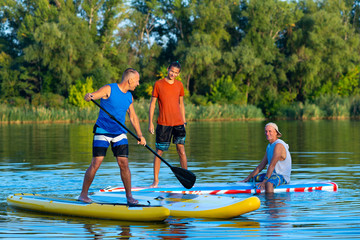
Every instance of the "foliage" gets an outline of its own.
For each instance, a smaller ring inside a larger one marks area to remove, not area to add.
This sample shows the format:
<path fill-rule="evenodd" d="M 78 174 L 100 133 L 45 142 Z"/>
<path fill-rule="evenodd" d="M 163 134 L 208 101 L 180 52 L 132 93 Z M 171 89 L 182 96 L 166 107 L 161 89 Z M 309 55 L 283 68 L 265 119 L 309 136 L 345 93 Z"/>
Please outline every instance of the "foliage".
<path fill-rule="evenodd" d="M 7 106 L 9 105 L 0 104 L 0 122 L 13 122 L 17 123 L 34 122 L 59 122 L 57 121 L 66 122 L 93 121 L 95 121 L 98 115 L 98 109 L 94 108 L 89 108 L 79 109 L 78 107 L 62 108 L 49 108 L 42 106 L 37 107 L 28 105 L 20 107 L 19 106 L 15 107 Z"/>
<path fill-rule="evenodd" d="M 207 96 L 193 94 L 190 99 L 191 102 L 196 105 L 205 106 L 209 104 L 209 100 Z"/>
<path fill-rule="evenodd" d="M 188 121 L 212 120 L 263 120 L 264 116 L 259 108 L 251 105 L 245 105 L 223 104 L 225 105 L 214 104 L 206 106 L 200 106 L 192 104 L 185 104 L 186 113 L 186 117 Z"/>
<path fill-rule="evenodd" d="M 350 116 L 353 117 L 358 117 L 359 119 L 360 115 L 360 97 L 359 95 L 351 98 L 350 109 Z"/>
<path fill-rule="evenodd" d="M 98 108 L 81 108 L 69 105 L 60 108 L 29 105 L 25 101 L 22 105 L 0 104 L 0 122 L 54 122 L 59 121 L 63 122 L 96 121 L 98 114 Z M 314 103 L 308 101 L 304 104 L 300 102 L 287 105 L 283 105 L 279 108 L 275 117 L 279 119 L 301 119 L 299 120 L 314 119 L 343 118 L 360 118 L 360 96 L 345 98 L 335 98 L 333 101 L 331 96 L 317 98 Z M 200 105 L 187 102 L 185 106 L 186 110 L 186 117 L 188 121 L 229 120 L 264 120 L 265 116 L 260 108 L 253 105 L 223 104 L 214 104 Z M 149 100 L 141 98 L 134 101 L 134 107 L 140 121 L 148 121 L 148 112 Z M 21 98 L 11 99 L 15 101 L 24 101 L 25 99 Z"/>
<path fill-rule="evenodd" d="M 93 81 L 91 77 L 88 77 L 84 83 L 80 82 L 82 81 L 77 81 L 76 84 L 71 86 L 69 90 L 69 97 L 68 99 L 69 103 L 75 106 L 82 108 L 89 107 L 93 107 L 93 105 L 92 104 L 88 104 L 84 99 L 84 95 L 85 97 L 86 93 L 90 93 L 94 92 L 93 85 Z"/>
<path fill-rule="evenodd" d="M 347 98 L 360 94 L 359 76 L 360 56 L 360 10 L 358 1 L 299 0 L 295 1 L 267 0 L 186 0 L 103 0 L 97 1 L 81 0 L 43 0 L 29 1 L 1 0 L 0 8 L 0 95 L 3 102 L 24 106 L 29 103 L 61 106 L 60 96 L 73 103 L 74 95 L 70 101 L 70 88 L 89 77 L 93 78 L 93 88 L 97 89 L 108 83 L 119 81 L 124 70 L 129 67 L 137 69 L 141 76 L 141 84 L 133 94 L 137 99 L 148 98 L 158 73 L 166 74 L 166 68 L 170 62 L 178 60 L 182 65 L 181 79 L 186 90 L 186 100 L 203 106 L 222 103 L 247 104 L 261 108 L 266 117 L 277 117 L 286 108 L 290 111 L 306 111 L 310 115 L 332 114 L 345 116 L 350 105 L 344 102 L 344 110 L 338 107 L 317 110 L 315 100 L 328 95 Z"/>
<path fill-rule="evenodd" d="M 353 95 L 356 95 L 360 93 L 359 84 L 360 69 L 358 65 L 357 67 L 350 71 L 344 76 L 339 80 L 337 88 L 338 88 L 338 94 L 341 96 L 345 96 L 345 97 Z"/>
<path fill-rule="evenodd" d="M 133 94 L 134 98 L 137 99 L 141 98 L 150 99 L 152 95 L 153 87 L 153 83 L 151 82 L 140 82 L 140 84 L 135 90 Z"/>
<path fill-rule="evenodd" d="M 213 84 L 210 85 L 210 93 L 209 98 L 213 103 L 217 103 L 221 104 L 225 103 L 232 104 L 243 104 L 242 96 L 240 92 L 236 86 L 233 82 L 230 76 L 224 77 L 226 76 L 222 76 L 221 78 L 216 80 Z"/>
<path fill-rule="evenodd" d="M 38 93 L 38 94 L 33 95 L 31 101 L 31 105 L 35 107 L 57 108 L 61 108 L 65 107 L 65 98 L 62 96 L 58 94 L 51 93 L 41 94 Z"/>
<path fill-rule="evenodd" d="M 326 117 L 336 117 L 334 118 L 341 117 L 349 117 L 350 115 L 350 103 L 349 98 L 343 98 L 338 96 L 328 95 L 324 95 L 326 96 L 321 96 L 316 99 L 315 98 L 314 104 L 324 111 Z"/>
<path fill-rule="evenodd" d="M 320 119 L 339 118 L 360 117 L 360 105 L 359 96 L 349 97 L 342 97 L 331 95 L 326 96 L 321 96 L 317 98 L 312 101 L 306 101 L 305 105 L 304 103 L 295 103 L 290 105 L 282 106 L 279 111 L 276 117 L 280 118 L 291 119 Z"/>

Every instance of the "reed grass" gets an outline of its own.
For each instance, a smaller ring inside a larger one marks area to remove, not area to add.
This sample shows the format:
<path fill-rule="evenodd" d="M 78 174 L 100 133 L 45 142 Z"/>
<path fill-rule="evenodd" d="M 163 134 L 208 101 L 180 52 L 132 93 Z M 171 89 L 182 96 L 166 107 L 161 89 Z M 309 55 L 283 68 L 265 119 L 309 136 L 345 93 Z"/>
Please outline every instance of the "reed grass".
<path fill-rule="evenodd" d="M 351 99 L 350 108 L 350 115 L 351 117 L 355 117 L 359 118 L 360 116 L 360 96 L 356 96 Z"/>
<path fill-rule="evenodd" d="M 205 106 L 199 105 L 190 104 L 186 104 L 185 108 L 186 110 L 186 119 L 189 121 L 213 120 L 260 120 L 265 119 L 261 109 L 255 107 L 251 105 L 236 105 L 230 104 L 224 105 L 214 104 Z"/>
<path fill-rule="evenodd" d="M 68 122 L 87 121 L 91 121 L 96 120 L 99 110 L 94 108 L 88 108 L 80 109 L 75 107 L 59 108 L 48 108 L 40 106 L 36 107 L 27 105 L 25 106 L 17 107 L 1 104 L 0 107 L 0 121 L 4 123 L 15 123 L 38 122 Z"/>
<path fill-rule="evenodd" d="M 346 118 L 360 118 L 360 96 L 345 97 L 323 96 L 311 102 L 301 103 L 294 103 L 290 105 L 283 105 L 272 117 L 276 119 L 326 119 L 333 118 L 337 119 Z M 95 122 L 98 116 L 99 110 L 96 106 L 90 106 L 86 108 L 80 108 L 67 105 L 62 108 L 51 108 L 40 106 L 35 106 L 27 105 L 16 107 L 5 104 L 0 104 L 0 122 L 5 123 L 49 122 Z M 264 120 L 265 118 L 260 108 L 252 105 L 214 104 L 204 106 L 194 104 L 189 102 L 185 104 L 187 121 L 203 121 L 212 120 L 216 121 L 227 120 Z M 134 102 L 134 107 L 140 121 L 148 121 L 149 107 L 149 100 L 141 98 Z M 158 116 L 158 109 L 156 108 L 155 116 Z"/>
<path fill-rule="evenodd" d="M 318 98 L 311 102 L 309 101 L 304 104 L 302 103 L 297 103 L 283 106 L 279 111 L 277 117 L 281 118 L 290 119 L 332 119 L 355 118 L 360 118 L 360 96 L 343 97 L 335 96 L 329 96 L 322 96 Z"/>
<path fill-rule="evenodd" d="M 261 109 L 251 105 L 231 105 L 233 104 L 223 105 L 215 104 L 204 106 L 196 105 L 189 102 L 185 104 L 186 118 L 187 121 L 192 121 L 215 120 L 248 120 L 257 119 L 261 120 L 264 119 L 264 115 L 262 114 Z M 148 121 L 149 111 L 149 107 L 150 101 L 142 98 L 135 101 L 134 106 L 136 113 L 138 117 L 141 121 Z M 158 108 L 156 105 L 155 113 L 155 117 L 158 116 Z"/>

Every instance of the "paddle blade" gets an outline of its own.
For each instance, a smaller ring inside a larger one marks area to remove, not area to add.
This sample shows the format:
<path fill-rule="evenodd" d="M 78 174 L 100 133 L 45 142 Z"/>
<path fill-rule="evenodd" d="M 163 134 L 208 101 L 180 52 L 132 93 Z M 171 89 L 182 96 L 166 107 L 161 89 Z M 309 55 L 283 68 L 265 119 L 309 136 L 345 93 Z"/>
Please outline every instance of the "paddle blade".
<path fill-rule="evenodd" d="M 191 189 L 195 183 L 196 179 L 196 178 L 195 174 L 188 170 L 182 168 L 176 167 L 171 167 L 171 169 L 175 175 L 176 177 L 183 186 L 188 189 Z"/>

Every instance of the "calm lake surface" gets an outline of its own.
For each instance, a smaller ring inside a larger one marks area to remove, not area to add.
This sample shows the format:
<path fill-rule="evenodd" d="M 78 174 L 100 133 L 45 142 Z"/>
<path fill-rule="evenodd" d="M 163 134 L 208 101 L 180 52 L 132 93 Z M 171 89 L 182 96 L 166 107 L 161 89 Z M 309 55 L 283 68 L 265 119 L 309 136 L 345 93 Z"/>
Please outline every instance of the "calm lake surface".
<path fill-rule="evenodd" d="M 91 161 L 92 124 L 48 124 L 0 125 L 0 239 L 197 239 L 243 239 L 247 238 L 266 239 L 360 239 L 360 193 L 359 189 L 360 171 L 360 121 L 345 120 L 319 121 L 278 121 L 279 129 L 283 135 L 282 139 L 290 145 L 293 161 L 292 180 L 331 180 L 338 184 L 339 190 L 335 192 L 281 193 L 271 196 L 260 194 L 261 206 L 258 210 L 230 220 L 215 220 L 188 218 L 178 219 L 172 217 L 161 223 L 124 222 L 63 216 L 56 216 L 18 210 L 7 206 L 6 197 L 10 194 L 19 192 L 40 194 L 74 198 L 80 193 L 84 173 Z M 197 174 L 197 183 L 219 183 L 232 182 L 244 179 L 262 159 L 267 143 L 264 133 L 265 122 L 256 121 L 248 122 L 194 122 L 188 124 L 186 148 L 190 170 Z M 146 186 L 152 184 L 152 153 L 145 148 L 136 144 L 133 138 L 129 134 L 130 148 L 130 163 L 133 186 Z M 109 152 L 97 174 L 90 191 L 96 191 L 104 187 L 121 185 L 119 170 L 111 152 Z M 160 173 L 160 184 L 178 184 L 176 179 L 169 168 L 163 163 Z M 163 157 L 174 166 L 180 166 L 174 145 Z M 149 145 L 154 148 L 154 137 L 147 134 L 147 124 L 142 122 L 142 129 Z M 240 199 L 252 195 L 234 195 Z"/>

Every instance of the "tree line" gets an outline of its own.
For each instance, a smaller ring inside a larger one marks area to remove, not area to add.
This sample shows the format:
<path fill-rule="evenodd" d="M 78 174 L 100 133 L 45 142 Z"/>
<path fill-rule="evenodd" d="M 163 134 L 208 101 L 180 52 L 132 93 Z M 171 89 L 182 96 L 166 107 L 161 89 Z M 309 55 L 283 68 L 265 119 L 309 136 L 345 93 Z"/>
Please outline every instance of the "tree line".
<path fill-rule="evenodd" d="M 169 63 L 177 60 L 182 64 L 181 80 L 187 90 L 188 100 L 197 105 L 222 104 L 254 105 L 262 109 L 266 116 L 271 116 L 282 106 L 300 102 L 311 102 L 324 95 L 343 97 L 359 95 L 360 53 L 360 0 L 298 0 L 294 1 L 260 0 L 95 0 L 1 0 L 0 8 L 0 98 L 4 103 L 15 104 L 27 103 L 40 104 L 63 102 L 74 97 L 72 93 L 84 89 L 96 89 L 107 83 L 118 81 L 126 68 L 133 67 L 140 72 L 142 84 L 134 93 L 136 98 L 148 98 L 154 81 L 164 74 Z M 79 101 L 69 101 L 75 104 Z"/>

